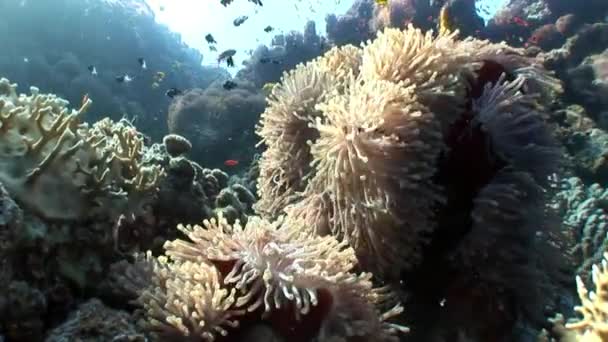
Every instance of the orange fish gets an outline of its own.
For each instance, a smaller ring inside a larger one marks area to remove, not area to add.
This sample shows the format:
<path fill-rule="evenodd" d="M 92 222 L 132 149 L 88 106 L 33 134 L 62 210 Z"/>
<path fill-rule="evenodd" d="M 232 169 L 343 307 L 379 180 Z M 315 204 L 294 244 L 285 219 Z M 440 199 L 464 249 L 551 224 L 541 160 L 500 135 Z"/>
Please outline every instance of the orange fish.
<path fill-rule="evenodd" d="M 516 16 L 512 18 L 514 23 L 520 26 L 527 27 L 529 26 L 529 23 L 525 20 L 519 17 Z"/>
<path fill-rule="evenodd" d="M 232 167 L 237 165 L 240 163 L 236 160 L 229 159 L 224 162 L 224 165 Z"/>

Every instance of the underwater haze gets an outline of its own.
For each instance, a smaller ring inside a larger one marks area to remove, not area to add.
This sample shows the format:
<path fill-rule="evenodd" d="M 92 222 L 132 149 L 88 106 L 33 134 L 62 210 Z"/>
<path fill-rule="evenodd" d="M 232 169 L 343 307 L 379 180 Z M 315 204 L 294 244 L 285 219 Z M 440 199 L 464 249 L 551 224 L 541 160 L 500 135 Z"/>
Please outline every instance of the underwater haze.
<path fill-rule="evenodd" d="M 130 341 L 331 342 L 522 342 L 607 341 L 608 241 L 608 0 L 0 0 L 0 342 Z"/>

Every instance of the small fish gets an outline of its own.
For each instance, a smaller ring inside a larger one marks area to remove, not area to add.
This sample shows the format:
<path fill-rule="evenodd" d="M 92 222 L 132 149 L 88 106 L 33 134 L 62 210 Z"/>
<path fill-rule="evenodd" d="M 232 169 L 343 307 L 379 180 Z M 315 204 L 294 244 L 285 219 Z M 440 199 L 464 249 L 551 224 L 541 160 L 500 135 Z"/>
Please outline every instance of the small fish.
<path fill-rule="evenodd" d="M 173 88 L 168 89 L 165 93 L 165 95 L 172 99 L 183 94 L 183 91 L 182 91 L 178 89 L 173 87 Z"/>
<path fill-rule="evenodd" d="M 229 67 L 234 66 L 234 62 L 232 58 L 236 53 L 236 50 L 232 49 L 228 49 L 219 54 L 218 59 L 217 57 L 218 64 L 225 60 L 226 60 L 227 64 Z"/>
<path fill-rule="evenodd" d="M 516 16 L 512 18 L 513 22 L 517 25 L 524 27 L 528 27 L 529 25 L 529 23 L 525 20 L 519 17 Z"/>
<path fill-rule="evenodd" d="M 233 167 L 238 165 L 239 164 L 238 160 L 229 159 L 224 162 L 225 167 L 226 166 L 228 166 Z"/>
<path fill-rule="evenodd" d="M 276 59 L 272 59 L 267 57 L 262 57 L 264 58 L 260 58 L 259 62 L 262 64 L 272 63 L 273 64 L 277 65 L 282 64 L 282 61 Z"/>
<path fill-rule="evenodd" d="M 237 83 L 233 82 L 233 81 L 228 80 L 223 84 L 223 88 L 226 90 L 231 90 L 237 87 Z"/>
<path fill-rule="evenodd" d="M 157 83 L 159 83 L 163 81 L 166 75 L 165 73 L 161 71 L 157 71 L 153 77 L 153 80 Z"/>
<path fill-rule="evenodd" d="M 159 88 L 160 84 L 159 83 L 155 81 L 155 82 L 152 83 L 151 86 L 152 89 L 156 89 Z"/>
<path fill-rule="evenodd" d="M 261 0 L 248 0 L 248 1 L 260 6 L 263 6 L 263 4 Z"/>
<path fill-rule="evenodd" d="M 388 0 L 375 0 L 375 3 L 380 6 L 386 6 L 388 4 Z"/>
<path fill-rule="evenodd" d="M 95 76 L 96 75 L 98 74 L 95 66 L 94 65 L 90 65 L 86 68 L 89 70 L 90 74 Z"/>
<path fill-rule="evenodd" d="M 213 36 L 211 35 L 213 34 L 208 34 L 205 36 L 205 40 L 206 40 L 208 44 L 215 44 L 217 43 Z"/>
<path fill-rule="evenodd" d="M 227 5 L 231 4 L 233 0 L 221 0 L 220 2 L 223 6 L 227 7 Z"/>
<path fill-rule="evenodd" d="M 118 83 L 128 83 L 132 81 L 134 79 L 127 74 L 123 74 L 125 75 L 116 76 L 115 79 Z"/>
<path fill-rule="evenodd" d="M 210 44 L 209 49 L 211 51 L 215 51 L 213 52 L 217 51 L 217 48 L 215 46 L 211 45 Z"/>
<path fill-rule="evenodd" d="M 237 18 L 233 21 L 234 26 L 238 27 L 239 26 L 245 22 L 248 18 L 248 16 L 241 16 Z"/>
<path fill-rule="evenodd" d="M 25 57 L 23 59 L 24 64 L 25 63 L 29 63 L 29 58 Z"/>
<path fill-rule="evenodd" d="M 273 27 L 269 25 L 270 26 L 265 27 L 264 30 L 264 31 L 268 33 L 273 31 L 274 29 Z"/>
<path fill-rule="evenodd" d="M 140 56 L 137 60 L 140 65 L 142 69 L 147 69 L 147 65 L 145 59 L 141 57 Z"/>

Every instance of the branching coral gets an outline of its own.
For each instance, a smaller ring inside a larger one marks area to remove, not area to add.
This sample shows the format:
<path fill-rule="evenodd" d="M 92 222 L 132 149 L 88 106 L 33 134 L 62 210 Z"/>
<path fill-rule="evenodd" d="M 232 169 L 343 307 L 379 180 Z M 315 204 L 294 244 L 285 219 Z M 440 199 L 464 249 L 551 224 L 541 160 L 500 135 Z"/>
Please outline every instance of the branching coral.
<path fill-rule="evenodd" d="M 604 253 L 604 258 L 600 265 L 594 265 L 592 269 L 592 278 L 595 285 L 595 291 L 589 292 L 581 278 L 577 277 L 577 289 L 582 304 L 574 309 L 583 316 L 577 321 L 566 323 L 565 328 L 576 333 L 576 337 L 572 338 L 573 336 L 569 334 L 565 335 L 575 341 L 588 342 L 598 342 L 608 340 L 608 310 L 605 305 L 608 301 L 608 253 Z"/>
<path fill-rule="evenodd" d="M 280 220 L 272 222 L 252 216 L 244 228 L 237 222 L 232 226 L 220 215 L 218 219 L 206 220 L 202 226 L 179 226 L 191 241 L 177 240 L 165 243 L 166 257 L 140 259 L 134 271 L 127 273 L 125 279 L 127 287 L 140 294 L 137 302 L 146 309 L 148 320 L 147 326 L 162 336 L 182 337 L 197 340 L 212 340 L 220 336 L 235 334 L 240 322 L 246 325 L 266 323 L 289 340 L 303 341 L 316 337 L 321 341 L 336 341 L 357 338 L 373 341 L 396 341 L 396 333 L 408 329 L 387 321 L 402 311 L 401 306 L 392 301 L 392 297 L 386 288 L 373 288 L 370 274 L 351 273 L 356 261 L 352 248 L 330 236 L 314 236 L 301 229 L 304 222 Z"/>
<path fill-rule="evenodd" d="M 143 168 L 139 163 L 143 153 L 143 137 L 126 121 L 114 123 L 108 119 L 101 121 L 91 127 L 80 122 L 82 114 L 92 103 L 88 99 L 77 112 L 68 110 L 66 101 L 52 95 L 40 94 L 38 88 L 31 88 L 31 96 L 16 95 L 16 86 L 3 78 L 0 82 L 0 141 L 2 157 L 0 164 L 0 178 L 15 197 L 30 209 L 49 219 L 82 219 L 92 214 L 115 218 L 123 211 L 122 204 L 106 207 L 110 200 L 122 199 L 132 204 L 144 198 L 144 194 L 153 189 L 161 173 L 160 168 Z M 129 210 L 136 211 L 135 205 L 129 205 Z"/>
<path fill-rule="evenodd" d="M 581 303 L 581 305 L 575 306 L 574 310 L 582 316 L 581 319 L 566 321 L 563 315 L 558 314 L 550 320 L 553 325 L 552 333 L 557 336 L 559 341 L 564 342 L 600 342 L 608 340 L 608 311 L 606 304 L 608 301 L 608 253 L 604 253 L 604 257 L 600 264 L 593 265 L 591 272 L 595 290 L 590 292 L 585 285 L 585 283 L 580 276 L 576 276 L 576 285 Z M 550 337 L 548 331 L 542 331 L 539 341 L 556 341 Z"/>

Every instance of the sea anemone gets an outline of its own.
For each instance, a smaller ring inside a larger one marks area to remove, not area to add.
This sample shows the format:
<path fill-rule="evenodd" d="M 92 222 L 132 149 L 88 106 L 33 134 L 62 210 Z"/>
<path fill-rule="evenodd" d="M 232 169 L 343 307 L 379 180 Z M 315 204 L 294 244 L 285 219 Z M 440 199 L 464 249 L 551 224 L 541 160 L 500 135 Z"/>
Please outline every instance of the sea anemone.
<path fill-rule="evenodd" d="M 320 132 L 320 137 L 311 143 L 312 165 L 315 175 L 304 192 L 304 197 L 329 198 L 328 208 L 308 207 L 307 212 L 320 212 L 328 209 L 329 220 L 310 222 L 319 234 L 329 233 L 347 241 L 357 252 L 357 256 L 365 269 L 372 269 L 383 274 L 400 270 L 402 266 L 415 263 L 416 252 L 424 239 L 424 233 L 432 229 L 433 225 L 430 221 L 431 207 L 438 198 L 436 189 L 428 182 L 435 171 L 435 163 L 442 145 L 440 130 L 437 121 L 427 108 L 417 102 L 412 88 L 382 80 L 364 80 L 351 75 L 345 85 L 345 93 L 331 98 L 315 107 L 325 114 L 317 118 L 313 126 Z M 322 204 L 321 200 L 308 202 Z M 320 225 L 329 222 L 329 227 Z"/>
<path fill-rule="evenodd" d="M 262 116 L 255 132 L 262 138 L 261 143 L 267 147 L 263 153 L 259 163 L 260 173 L 257 186 L 260 199 L 255 208 L 258 212 L 271 215 L 279 214 L 285 206 L 293 201 L 296 193 L 304 188 L 306 178 L 310 171 L 311 156 L 308 141 L 318 138 L 318 131 L 308 126 L 321 113 L 315 109 L 315 104 L 324 101 L 335 82 L 331 76 L 314 67 L 310 63 L 306 65 L 301 64 L 288 73 L 284 73 L 281 84 L 274 87 L 268 99 L 268 105 Z"/>
<path fill-rule="evenodd" d="M 125 288 L 140 295 L 135 302 L 144 308 L 146 319 L 144 326 L 160 336 L 177 340 L 213 340 L 219 336 L 239 336 L 239 331 L 246 331 L 250 325 L 267 324 L 277 333 L 293 341 L 308 341 L 314 338 L 323 341 L 362 339 L 372 341 L 397 341 L 396 333 L 409 331 L 405 326 L 388 322 L 404 310 L 387 287 L 374 288 L 369 273 L 356 274 L 352 272 L 356 262 L 354 250 L 331 236 L 320 237 L 308 234 L 300 221 L 289 221 L 281 217 L 273 223 L 255 216 L 250 217 L 246 226 L 242 227 L 238 221 L 232 226 L 220 215 L 217 219 L 205 220 L 202 226 L 178 226 L 190 239 L 170 241 L 165 244 L 166 256 L 141 258 L 124 277 Z"/>
<path fill-rule="evenodd" d="M 472 73 L 472 68 L 470 56 L 471 52 L 458 46 L 455 40 L 457 32 L 434 36 L 432 30 L 425 33 L 409 24 L 407 29 L 403 30 L 390 28 L 378 33 L 378 38 L 363 45 L 361 74 L 365 80 L 379 79 L 397 83 L 402 82 L 404 87 L 415 86 L 417 96 L 420 102 L 428 107 L 432 112 L 442 116 L 452 117 L 460 111 L 465 102 L 466 83 L 463 78 Z"/>
<path fill-rule="evenodd" d="M 312 236 L 304 231 L 293 229 L 289 222 L 285 222 L 282 218 L 272 223 L 257 217 L 250 217 L 245 229 L 238 221 L 232 226 L 222 217 L 218 218 L 204 221 L 203 226 L 179 226 L 178 228 L 186 234 L 192 242 L 181 240 L 167 242 L 165 246 L 167 255 L 178 261 L 206 262 L 218 265 L 225 271 L 224 283 L 246 293 L 243 300 L 250 302 L 246 308 L 251 312 L 262 306 L 265 312 L 286 306 L 288 302 L 295 302 L 295 315 L 308 313 L 318 302 L 315 286 L 315 278 L 320 276 L 329 282 L 348 281 L 352 276 L 347 273 L 356 265 L 356 259 L 352 249 L 348 248 L 346 243 L 338 241 L 330 236 Z"/>
<path fill-rule="evenodd" d="M 220 274 L 214 267 L 203 263 L 186 262 L 172 263 L 165 257 L 153 258 L 149 252 L 145 257 L 140 259 L 137 265 L 139 275 L 131 278 L 132 282 L 130 287 L 138 290 L 139 295 L 135 302 L 145 310 L 146 319 L 141 322 L 143 326 L 161 339 L 180 340 L 192 340 L 213 341 L 219 336 L 226 336 L 229 330 L 238 327 L 237 317 L 242 316 L 245 310 L 239 308 L 235 289 L 226 289 L 222 287 Z"/>

